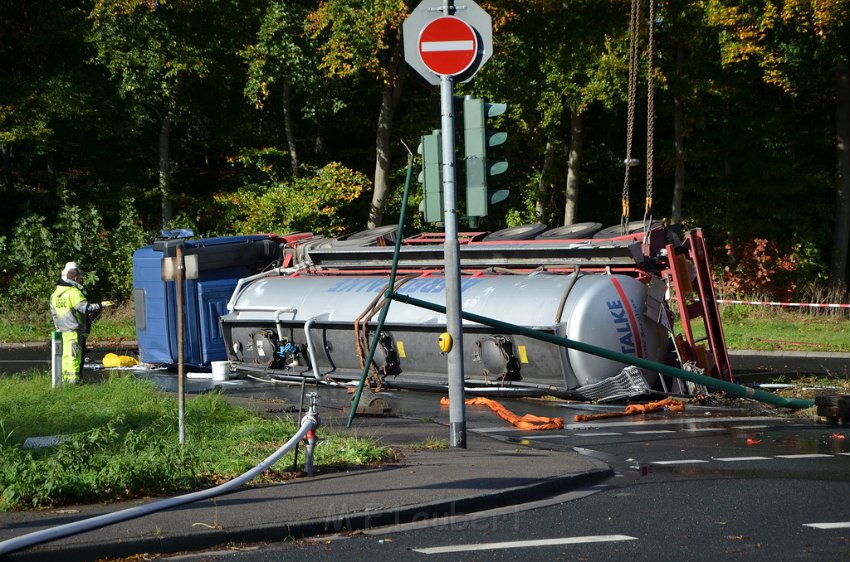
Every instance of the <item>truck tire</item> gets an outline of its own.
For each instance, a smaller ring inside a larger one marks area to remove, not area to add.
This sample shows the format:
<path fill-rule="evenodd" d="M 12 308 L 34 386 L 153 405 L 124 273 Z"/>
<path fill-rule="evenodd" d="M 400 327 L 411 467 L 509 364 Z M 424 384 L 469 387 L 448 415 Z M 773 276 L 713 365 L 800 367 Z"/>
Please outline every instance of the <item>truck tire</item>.
<path fill-rule="evenodd" d="M 547 226 L 540 223 L 534 223 L 503 229 L 492 233 L 483 238 L 484 241 L 502 241 L 525 240 L 532 239 L 546 230 Z"/>
<path fill-rule="evenodd" d="M 583 222 L 550 229 L 537 236 L 536 239 L 552 239 L 556 238 L 561 239 L 583 239 L 590 238 L 599 231 L 602 227 L 601 223 L 589 222 Z"/>
<path fill-rule="evenodd" d="M 611 226 L 601 230 L 594 235 L 594 239 L 612 238 L 643 232 L 647 221 L 641 220 L 642 221 L 630 222 L 627 229 L 624 230 L 623 226 L 619 224 Z M 649 227 L 650 230 L 661 225 L 661 221 L 652 221 Z"/>

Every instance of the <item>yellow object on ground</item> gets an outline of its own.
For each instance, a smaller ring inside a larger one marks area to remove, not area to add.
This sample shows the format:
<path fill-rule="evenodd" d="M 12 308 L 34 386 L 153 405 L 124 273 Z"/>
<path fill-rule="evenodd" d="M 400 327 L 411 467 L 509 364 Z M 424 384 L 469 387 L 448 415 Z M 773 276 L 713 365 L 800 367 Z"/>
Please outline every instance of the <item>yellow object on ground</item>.
<path fill-rule="evenodd" d="M 107 353 L 103 359 L 103 366 L 106 368 L 131 367 L 139 364 L 139 361 L 133 357 L 124 355 L 119 356 L 119 355 L 112 353 Z"/>

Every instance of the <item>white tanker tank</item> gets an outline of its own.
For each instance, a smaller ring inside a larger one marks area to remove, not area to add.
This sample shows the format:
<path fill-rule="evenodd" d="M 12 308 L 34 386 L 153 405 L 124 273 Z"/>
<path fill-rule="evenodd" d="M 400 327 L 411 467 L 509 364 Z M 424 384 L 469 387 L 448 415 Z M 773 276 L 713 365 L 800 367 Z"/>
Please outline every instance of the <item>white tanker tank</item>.
<path fill-rule="evenodd" d="M 221 324 L 229 358 L 238 370 L 334 379 L 359 379 L 387 285 L 388 276 L 350 273 L 342 275 L 314 274 L 268 275 L 244 280 L 234 294 Z M 551 274 L 538 272 L 526 275 L 481 273 L 461 277 L 462 310 L 654 361 L 664 361 L 668 351 L 668 332 L 662 324 L 666 311 L 663 302 L 664 284 L 660 278 L 650 275 L 648 283 L 626 274 Z M 628 365 L 463 320 L 464 375 L 468 384 L 484 383 L 569 390 L 600 382 L 620 373 Z M 438 347 L 438 338 L 446 329 L 446 315 L 392 301 L 374 359 L 375 372 L 389 385 L 446 384 L 447 360 Z M 404 282 L 396 292 L 445 306 L 445 278 L 432 273 L 399 278 Z M 652 384 L 656 374 L 649 373 L 646 381 Z"/>

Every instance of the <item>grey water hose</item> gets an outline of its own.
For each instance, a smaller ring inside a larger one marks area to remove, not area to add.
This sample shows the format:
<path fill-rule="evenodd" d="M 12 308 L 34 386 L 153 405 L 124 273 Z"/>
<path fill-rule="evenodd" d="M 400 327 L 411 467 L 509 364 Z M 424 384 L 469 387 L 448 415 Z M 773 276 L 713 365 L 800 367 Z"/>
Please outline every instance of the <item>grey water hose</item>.
<path fill-rule="evenodd" d="M 32 546 L 88 531 L 178 506 L 217 496 L 233 491 L 262 473 L 276 462 L 311 431 L 319 426 L 319 419 L 313 406 L 310 411 L 302 418 L 301 425 L 295 435 L 276 451 L 251 470 L 232 480 L 216 487 L 162 500 L 139 506 L 34 532 L 0 542 L 0 555 L 8 554 Z"/>

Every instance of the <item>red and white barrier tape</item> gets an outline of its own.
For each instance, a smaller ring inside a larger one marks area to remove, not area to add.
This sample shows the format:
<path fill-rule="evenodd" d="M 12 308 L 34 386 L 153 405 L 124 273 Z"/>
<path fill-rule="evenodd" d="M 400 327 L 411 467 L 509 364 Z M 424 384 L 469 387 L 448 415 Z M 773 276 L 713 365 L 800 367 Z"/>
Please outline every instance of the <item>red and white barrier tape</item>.
<path fill-rule="evenodd" d="M 774 306 L 793 307 L 833 308 L 850 308 L 850 304 L 832 304 L 810 303 L 773 302 L 750 301 L 718 299 L 717 302 L 721 304 L 737 304 L 760 305 Z"/>

